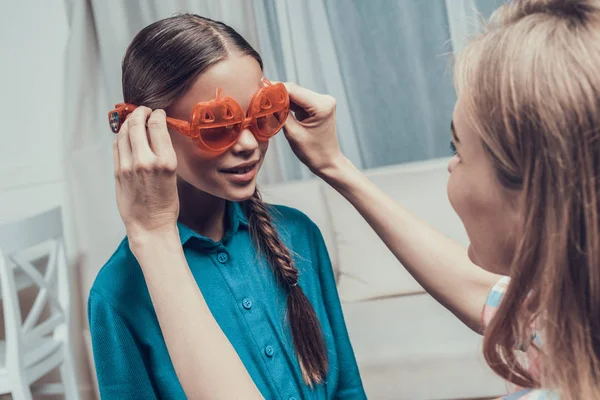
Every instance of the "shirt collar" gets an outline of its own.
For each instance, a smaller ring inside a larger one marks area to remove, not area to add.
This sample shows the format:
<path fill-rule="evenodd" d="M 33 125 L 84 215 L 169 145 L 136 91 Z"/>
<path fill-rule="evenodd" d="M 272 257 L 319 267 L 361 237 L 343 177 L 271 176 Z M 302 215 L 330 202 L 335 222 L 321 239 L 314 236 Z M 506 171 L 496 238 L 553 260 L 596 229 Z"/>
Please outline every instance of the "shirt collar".
<path fill-rule="evenodd" d="M 240 203 L 228 201 L 226 203 L 226 212 L 225 217 L 227 221 L 225 234 L 222 241 L 226 241 L 234 235 L 241 228 L 248 228 L 248 221 Z M 199 234 L 184 224 L 178 221 L 177 224 L 181 243 L 184 245 L 193 237 L 198 239 L 202 242 L 213 244 L 217 244 L 213 240 Z"/>

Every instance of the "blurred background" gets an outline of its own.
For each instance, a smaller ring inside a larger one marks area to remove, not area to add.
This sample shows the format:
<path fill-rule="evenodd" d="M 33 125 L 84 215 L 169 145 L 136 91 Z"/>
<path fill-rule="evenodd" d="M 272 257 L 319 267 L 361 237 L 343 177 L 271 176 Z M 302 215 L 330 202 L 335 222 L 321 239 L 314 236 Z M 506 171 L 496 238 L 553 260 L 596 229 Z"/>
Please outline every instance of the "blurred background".
<path fill-rule="evenodd" d="M 463 242 L 467 239 L 445 198 L 445 165 L 449 156 L 449 125 L 456 96 L 452 81 L 452 55 L 463 47 L 466 39 L 479 29 L 479 16 L 487 17 L 501 0 L 138 0 L 4 0 L 0 14 L 0 115 L 3 127 L 0 133 L 0 223 L 19 220 L 56 207 L 61 207 L 69 282 L 71 339 L 80 398 L 96 398 L 93 363 L 90 357 L 86 310 L 87 294 L 96 274 L 125 235 L 115 204 L 111 145 L 114 138 L 107 125 L 107 112 L 121 99 L 121 61 L 127 46 L 138 31 L 154 21 L 182 12 L 195 13 L 230 24 L 256 48 L 265 62 L 265 75 L 272 80 L 292 81 L 336 98 L 339 139 L 344 153 L 382 188 L 448 234 Z M 504 385 L 488 370 L 480 356 L 480 340 L 429 299 L 348 205 L 314 178 L 293 155 L 282 134 L 272 144 L 259 179 L 268 200 L 299 207 L 315 220 L 323 232 L 334 263 L 348 324 L 370 399 L 441 399 L 482 398 L 501 394 Z M 39 294 L 35 287 L 22 290 L 18 297 L 23 319 Z M 52 373 L 40 382 L 58 380 L 58 374 Z"/>

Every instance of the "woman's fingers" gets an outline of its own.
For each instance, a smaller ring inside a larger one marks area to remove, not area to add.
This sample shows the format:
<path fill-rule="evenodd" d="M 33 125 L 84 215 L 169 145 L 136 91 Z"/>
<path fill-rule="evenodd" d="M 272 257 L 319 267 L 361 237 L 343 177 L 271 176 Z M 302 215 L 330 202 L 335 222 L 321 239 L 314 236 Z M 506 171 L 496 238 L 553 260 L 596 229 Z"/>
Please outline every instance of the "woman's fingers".
<path fill-rule="evenodd" d="M 119 175 L 128 174 L 131 172 L 133 164 L 132 150 L 128 132 L 129 130 L 128 123 L 124 123 L 121 127 L 117 139 L 117 147 L 118 163 L 119 167 L 118 171 Z"/>
<path fill-rule="evenodd" d="M 294 116 L 296 120 L 301 121 L 302 121 L 310 117 L 309 113 L 303 108 L 297 104 L 292 101 L 290 101 L 290 109 L 293 113 Z"/>
<path fill-rule="evenodd" d="M 113 162 L 115 179 L 118 180 L 120 171 L 119 162 L 118 142 L 118 138 L 113 141 Z"/>
<path fill-rule="evenodd" d="M 292 149 L 298 158 L 314 172 L 318 174 L 330 169 L 340 157 L 341 153 L 336 133 L 336 121 L 335 117 L 336 103 L 334 98 L 328 95 L 319 94 L 291 83 L 286 83 L 291 102 L 290 107 L 296 115 L 289 115 L 284 126 L 284 133 Z"/>
<path fill-rule="evenodd" d="M 283 84 L 285 85 L 291 100 L 302 108 L 307 109 L 313 108 L 315 105 L 315 100 L 319 95 L 319 94 L 296 84 L 291 82 L 287 82 Z"/>
<path fill-rule="evenodd" d="M 135 109 L 128 119 L 126 120 L 128 127 L 128 134 L 131 145 L 132 154 L 136 165 L 146 165 L 155 157 L 150 147 L 146 126 L 146 122 L 152 111 L 148 108 L 142 106 Z"/>
<path fill-rule="evenodd" d="M 119 133 L 113 152 L 115 167 L 115 175 L 118 180 L 125 177 L 152 172 L 162 172 L 175 173 L 177 166 L 176 157 L 166 125 L 166 116 L 163 110 L 157 110 L 153 112 L 148 107 L 138 107 L 126 120 Z"/>
<path fill-rule="evenodd" d="M 168 130 L 166 120 L 166 115 L 165 111 L 161 109 L 157 109 L 152 112 L 148 120 L 148 128 L 150 140 L 150 145 L 152 150 L 159 158 L 170 157 L 174 155 L 174 150 Z"/>
<path fill-rule="evenodd" d="M 289 95 L 290 99 L 293 104 L 292 109 L 299 113 L 300 108 L 304 110 L 306 114 L 300 116 L 299 120 L 305 119 L 305 115 L 311 116 L 328 115 L 335 110 L 335 100 L 332 96 L 320 94 L 290 82 L 286 82 L 285 85 Z"/>
<path fill-rule="evenodd" d="M 288 140 L 294 140 L 294 135 L 298 133 L 296 132 L 302 131 L 302 130 L 299 123 L 297 119 L 297 117 L 295 117 L 291 114 L 289 114 L 283 127 L 283 130 L 285 135 Z"/>

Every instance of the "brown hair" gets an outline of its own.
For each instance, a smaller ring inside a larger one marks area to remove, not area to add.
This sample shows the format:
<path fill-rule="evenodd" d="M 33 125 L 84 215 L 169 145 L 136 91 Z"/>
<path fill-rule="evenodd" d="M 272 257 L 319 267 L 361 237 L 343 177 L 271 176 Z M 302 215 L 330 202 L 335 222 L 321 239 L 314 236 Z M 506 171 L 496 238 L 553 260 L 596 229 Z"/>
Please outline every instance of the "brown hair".
<path fill-rule="evenodd" d="M 181 97 L 207 68 L 224 59 L 232 52 L 252 56 L 263 69 L 262 59 L 243 37 L 226 24 L 193 14 L 182 14 L 155 22 L 138 33 L 128 48 L 122 64 L 122 81 L 124 101 L 136 105 L 143 105 L 153 109 L 166 109 Z M 298 272 L 288 249 L 281 240 L 272 222 L 271 217 L 257 190 L 252 198 L 243 203 L 248 216 L 250 232 L 258 250 L 265 256 L 278 280 L 287 292 L 287 307 L 292 337 L 305 383 L 310 386 L 324 382 L 328 369 L 327 351 L 320 323 L 312 306 L 298 283 Z"/>
<path fill-rule="evenodd" d="M 600 399 L 600 80 L 600 0 L 515 0 L 504 5 L 493 14 L 483 33 L 474 39 L 457 58 L 456 85 L 460 96 L 464 96 L 472 121 L 495 168 L 499 182 L 510 191 L 517 193 L 521 207 L 521 218 L 516 250 L 510 272 L 511 282 L 495 317 L 484 333 L 484 354 L 489 365 L 505 379 L 525 387 L 542 387 L 555 390 L 565 400 Z M 533 323 L 541 333 L 541 377 L 534 377 L 520 364 L 514 351 L 516 343 L 529 342 Z"/>

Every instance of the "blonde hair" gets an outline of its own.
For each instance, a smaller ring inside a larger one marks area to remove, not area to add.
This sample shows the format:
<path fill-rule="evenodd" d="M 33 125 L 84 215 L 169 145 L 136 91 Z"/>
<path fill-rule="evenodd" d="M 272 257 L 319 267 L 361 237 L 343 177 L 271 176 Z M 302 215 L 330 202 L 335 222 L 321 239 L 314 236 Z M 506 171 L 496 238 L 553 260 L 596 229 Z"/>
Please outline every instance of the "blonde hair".
<path fill-rule="evenodd" d="M 494 319 L 484 333 L 484 354 L 489 365 L 505 379 L 525 387 L 541 387 L 556 390 L 562 400 L 600 399 L 600 73 L 600 0 L 514 0 L 500 7 L 492 16 L 484 31 L 469 44 L 458 57 L 455 77 L 458 94 L 466 99 L 467 110 L 502 185 L 518 194 L 522 212 L 516 249 L 510 272 L 512 280 Z M 517 344 L 529 341 L 533 323 L 542 333 L 540 377 L 533 377 L 519 363 L 513 350 Z"/>

